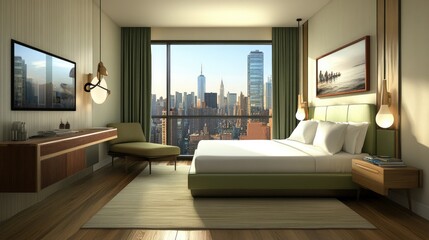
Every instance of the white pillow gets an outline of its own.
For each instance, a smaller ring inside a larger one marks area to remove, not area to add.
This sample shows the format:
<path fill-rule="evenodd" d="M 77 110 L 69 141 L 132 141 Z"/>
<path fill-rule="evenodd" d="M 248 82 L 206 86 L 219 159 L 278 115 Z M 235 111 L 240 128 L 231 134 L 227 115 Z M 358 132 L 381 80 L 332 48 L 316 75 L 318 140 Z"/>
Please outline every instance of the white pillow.
<path fill-rule="evenodd" d="M 351 154 L 355 154 L 356 149 L 356 145 L 358 137 L 360 132 L 360 128 L 357 126 L 352 125 L 348 125 L 346 130 L 344 142 L 342 149 L 343 151 Z"/>
<path fill-rule="evenodd" d="M 319 122 L 314 140 L 313 145 L 321 148 L 332 155 L 342 150 L 343 143 L 344 145 L 345 134 L 348 124 L 330 122 L 328 121 L 322 121 L 324 122 Z"/>
<path fill-rule="evenodd" d="M 315 136 L 318 124 L 318 122 L 314 121 L 301 121 L 298 125 L 294 130 L 288 139 L 300 142 L 307 144 L 311 144 L 312 143 Z"/>
<path fill-rule="evenodd" d="M 359 128 L 359 132 L 358 136 L 356 140 L 355 150 L 354 154 L 360 154 L 362 151 L 363 146 L 365 141 L 366 133 L 367 135 L 367 130 L 369 126 L 369 123 L 367 122 L 357 123 L 353 122 L 349 122 L 349 126 L 356 126 Z"/>

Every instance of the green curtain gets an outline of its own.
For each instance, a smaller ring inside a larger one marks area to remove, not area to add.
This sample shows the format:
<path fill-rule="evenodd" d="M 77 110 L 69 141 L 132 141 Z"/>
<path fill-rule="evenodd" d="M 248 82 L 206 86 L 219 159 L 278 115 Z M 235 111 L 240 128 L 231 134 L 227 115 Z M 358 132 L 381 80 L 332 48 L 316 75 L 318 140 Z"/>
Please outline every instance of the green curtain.
<path fill-rule="evenodd" d="M 297 109 L 298 79 L 299 70 L 298 57 L 299 59 L 298 36 L 299 32 L 297 27 L 276 27 L 272 29 L 272 58 L 273 74 L 272 78 L 273 86 L 273 139 L 281 139 L 286 138 L 289 136 L 296 126 L 297 122 L 295 115 Z"/>
<path fill-rule="evenodd" d="M 147 142 L 150 138 L 151 110 L 151 29 L 146 27 L 126 27 L 121 29 L 121 81 L 121 105 L 121 122 L 140 122 L 146 137 Z"/>

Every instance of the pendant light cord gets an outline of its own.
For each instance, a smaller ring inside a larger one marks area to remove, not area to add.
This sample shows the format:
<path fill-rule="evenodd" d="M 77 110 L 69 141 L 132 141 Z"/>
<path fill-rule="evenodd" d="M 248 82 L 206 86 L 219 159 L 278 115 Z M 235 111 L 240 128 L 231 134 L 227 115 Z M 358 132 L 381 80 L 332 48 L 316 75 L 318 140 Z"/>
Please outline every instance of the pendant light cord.
<path fill-rule="evenodd" d="M 99 38 L 100 42 L 99 46 L 100 48 L 99 53 L 100 63 L 101 61 L 101 48 L 102 50 L 101 43 L 101 26 L 102 28 L 101 23 L 102 18 L 101 14 L 102 14 L 101 8 L 102 0 L 100 0 L 99 3 L 100 11 L 99 9 L 100 15 L 99 13 L 100 17 L 99 15 L 100 21 L 99 23 L 100 27 Z"/>
<path fill-rule="evenodd" d="M 383 47 L 383 78 L 386 79 L 386 0 L 384 0 L 384 5 L 383 26 L 383 32 L 384 30 L 383 37 L 383 42 L 384 40 Z"/>
<path fill-rule="evenodd" d="M 301 87 L 300 70 L 300 63 L 299 65 L 300 59 L 299 57 L 300 53 L 300 46 L 299 42 L 300 24 L 299 26 L 300 21 L 302 21 L 301 17 L 296 19 L 297 23 L 297 28 L 298 32 L 297 36 L 298 54 L 298 69 L 297 73 L 298 81 L 298 90 L 300 95 L 301 93 Z"/>

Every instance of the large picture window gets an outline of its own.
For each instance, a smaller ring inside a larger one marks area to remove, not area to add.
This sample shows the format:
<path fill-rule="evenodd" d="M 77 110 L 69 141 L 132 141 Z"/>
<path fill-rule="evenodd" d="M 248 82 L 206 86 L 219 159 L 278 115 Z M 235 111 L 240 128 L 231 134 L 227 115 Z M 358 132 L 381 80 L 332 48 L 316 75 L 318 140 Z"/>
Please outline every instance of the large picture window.
<path fill-rule="evenodd" d="M 272 55 L 270 42 L 244 43 L 190 43 L 184 42 L 176 43 L 154 42 L 152 46 L 152 113 L 151 142 L 174 145 L 181 147 L 181 155 L 193 155 L 199 141 L 204 140 L 226 140 L 271 139 L 272 80 Z"/>

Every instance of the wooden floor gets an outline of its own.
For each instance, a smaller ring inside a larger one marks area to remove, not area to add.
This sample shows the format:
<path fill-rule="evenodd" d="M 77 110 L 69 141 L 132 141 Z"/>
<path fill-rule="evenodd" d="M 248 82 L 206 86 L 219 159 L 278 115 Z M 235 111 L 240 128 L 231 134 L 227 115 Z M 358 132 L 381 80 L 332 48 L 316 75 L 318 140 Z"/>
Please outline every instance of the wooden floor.
<path fill-rule="evenodd" d="M 358 201 L 354 199 L 341 199 L 344 203 L 376 226 L 377 230 L 350 230 L 346 229 L 304 230 L 220 230 L 194 231 L 119 229 L 79 229 L 83 224 L 133 179 L 148 164 L 141 162 L 129 166 L 126 172 L 122 162 L 117 162 L 114 167 L 108 166 L 83 179 L 76 182 L 71 186 L 52 195 L 43 201 L 23 211 L 0 225 L 0 239 L 142 239 L 163 239 L 167 240 L 180 239 L 194 239 L 198 240 L 213 239 L 305 239 L 402 239 L 429 239 L 429 221 L 422 218 L 410 212 L 406 209 L 384 198 L 373 195 L 368 196 Z M 182 164 L 189 165 L 189 161 L 178 162 L 178 165 Z M 161 162 L 152 164 L 166 164 L 171 165 L 172 163 Z"/>

